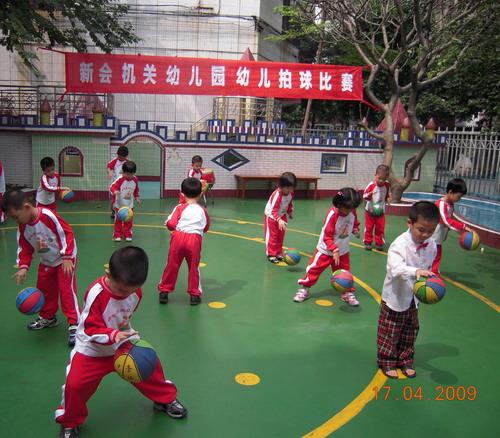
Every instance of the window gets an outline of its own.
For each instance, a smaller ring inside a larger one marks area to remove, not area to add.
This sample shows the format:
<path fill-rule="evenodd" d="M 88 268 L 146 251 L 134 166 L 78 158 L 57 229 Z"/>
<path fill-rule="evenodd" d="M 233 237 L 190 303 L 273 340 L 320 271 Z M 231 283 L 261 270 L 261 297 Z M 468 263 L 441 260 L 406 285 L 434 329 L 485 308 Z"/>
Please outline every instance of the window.
<path fill-rule="evenodd" d="M 411 181 L 420 181 L 420 174 L 421 168 L 421 164 L 420 162 L 415 170 L 414 169 L 413 175 Z M 410 163 L 412 160 L 412 158 L 411 158 L 405 162 L 404 169 L 404 176 L 406 179 L 407 167 Z"/>
<path fill-rule="evenodd" d="M 347 163 L 347 154 L 340 154 L 329 153 L 325 154 L 322 154 L 321 161 L 321 173 L 346 173 Z"/>
<path fill-rule="evenodd" d="M 83 155 L 79 149 L 75 147 L 69 146 L 61 151 L 59 155 L 59 171 L 62 176 L 83 176 Z"/>
<path fill-rule="evenodd" d="M 229 149 L 212 159 L 212 161 L 227 170 L 231 171 L 249 162 L 249 160 L 239 153 L 233 149 Z"/>

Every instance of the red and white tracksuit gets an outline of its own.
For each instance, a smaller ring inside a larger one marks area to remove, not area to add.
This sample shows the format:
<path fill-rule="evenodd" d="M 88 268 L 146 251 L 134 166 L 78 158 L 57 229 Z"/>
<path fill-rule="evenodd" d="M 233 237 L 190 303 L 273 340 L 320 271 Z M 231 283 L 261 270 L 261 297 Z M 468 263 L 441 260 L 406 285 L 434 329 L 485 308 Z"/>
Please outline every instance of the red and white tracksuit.
<path fill-rule="evenodd" d="M 91 285 L 85 297 L 85 304 L 77 330 L 76 344 L 70 355 L 70 362 L 66 369 L 66 381 L 62 388 L 62 398 L 61 403 L 55 412 L 55 421 L 66 427 L 74 428 L 84 423 L 88 415 L 87 402 L 97 389 L 103 377 L 114 371 L 114 353 L 122 342 L 116 343 L 116 335 L 121 331 L 131 330 L 130 320 L 142 297 L 142 292 L 139 288 L 133 293 L 125 297 L 114 294 L 107 284 L 105 277 L 101 277 Z M 158 403 L 167 404 L 175 400 L 177 392 L 176 386 L 170 381 L 165 379 L 161 363 L 158 359 L 154 372 L 147 380 L 133 385 L 150 400 Z M 130 340 L 139 337 L 134 336 Z"/>
<path fill-rule="evenodd" d="M 36 206 L 41 207 L 48 208 L 56 212 L 56 200 L 55 196 L 61 189 L 61 179 L 59 173 L 54 173 L 54 177 L 48 177 L 47 175 L 43 174 L 40 180 L 40 185 L 37 190 L 36 197 Z"/>
<path fill-rule="evenodd" d="M 437 245 L 437 255 L 432 265 L 432 272 L 439 274 L 439 268 L 442 256 L 442 245 L 447 236 L 449 230 L 451 229 L 458 232 L 464 232 L 466 225 L 460 221 L 453 218 L 454 208 L 454 204 L 445 201 L 443 197 L 434 203 L 438 207 L 440 215 L 440 221 L 436 228 L 432 237 Z"/>
<path fill-rule="evenodd" d="M 201 167 L 200 169 L 196 169 L 192 167 L 188 170 L 187 177 L 188 178 L 195 178 L 201 180 L 203 175 Z M 179 194 L 179 204 L 182 204 L 186 202 L 185 196 L 181 191 Z"/>
<path fill-rule="evenodd" d="M 366 201 L 365 212 L 365 221 L 364 244 L 367 245 L 371 245 L 373 241 L 373 234 L 375 234 L 375 245 L 381 247 L 385 244 L 385 205 L 388 199 L 390 184 L 387 182 L 380 186 L 376 182 L 372 182 L 367 185 L 364 191 L 363 197 Z M 379 203 L 382 204 L 384 209 L 384 213 L 379 216 L 372 215 L 374 205 Z"/>
<path fill-rule="evenodd" d="M 355 210 L 347 215 L 342 215 L 336 207 L 332 207 L 327 213 L 315 252 L 312 257 L 306 269 L 306 275 L 302 278 L 298 280 L 298 284 L 308 288 L 312 287 L 318 280 L 323 271 L 329 266 L 331 266 L 332 272 L 338 269 L 350 270 L 349 247 L 350 234 L 359 232 L 359 224 Z M 333 257 L 334 253 L 339 253 L 340 261 L 336 264 Z"/>
<path fill-rule="evenodd" d="M 202 289 L 200 281 L 199 265 L 201 254 L 203 235 L 208 231 L 210 224 L 210 220 L 207 211 L 198 204 L 191 204 L 186 203 L 177 205 L 169 216 L 166 222 L 167 228 L 172 232 L 167 263 L 158 287 L 160 293 L 166 292 L 169 293 L 174 292 L 180 266 L 185 258 L 188 265 L 188 284 L 187 293 L 191 295 L 198 296 L 202 295 Z"/>
<path fill-rule="evenodd" d="M 130 181 L 123 176 L 121 176 L 113 182 L 110 188 L 110 192 L 112 196 L 113 207 L 115 211 L 115 217 L 113 238 L 132 238 L 133 234 L 132 228 L 133 226 L 133 218 L 126 222 L 120 220 L 117 213 L 120 208 L 125 206 L 133 209 L 134 205 L 134 199 L 139 198 L 139 186 L 138 179 L 135 175 Z"/>
<path fill-rule="evenodd" d="M 112 171 L 112 181 L 114 181 L 120 177 L 121 177 L 123 164 L 129 160 L 127 159 L 120 159 L 116 157 L 107 163 L 107 170 Z"/>
<path fill-rule="evenodd" d="M 286 227 L 282 230 L 279 229 L 278 220 L 281 219 L 286 222 L 288 221 L 287 216 L 292 217 L 294 209 L 293 203 L 294 193 L 284 195 L 280 188 L 277 188 L 271 195 L 265 207 L 264 228 L 266 251 L 266 255 L 269 257 L 274 256 L 282 256 L 283 252 L 283 244 L 286 231 Z"/>
<path fill-rule="evenodd" d="M 3 198 L 6 188 L 5 180 L 5 176 L 2 163 L 0 160 L 0 224 L 4 222 L 5 220 L 5 215 L 2 209 Z"/>
<path fill-rule="evenodd" d="M 60 297 L 62 310 L 68 321 L 68 325 L 74 325 L 78 323 L 80 311 L 77 297 L 76 266 L 77 247 L 71 227 L 54 211 L 44 208 L 38 208 L 37 216 L 31 223 L 19 225 L 17 237 L 18 241 L 18 250 L 17 263 L 19 267 L 29 269 L 32 261 L 34 251 L 38 251 L 41 262 L 38 269 L 37 288 L 42 291 L 46 303 L 39 313 L 42 318 L 49 319 L 54 317 L 58 309 L 58 302 Z M 74 267 L 73 272 L 67 276 L 62 269 L 62 260 L 72 260 Z"/>

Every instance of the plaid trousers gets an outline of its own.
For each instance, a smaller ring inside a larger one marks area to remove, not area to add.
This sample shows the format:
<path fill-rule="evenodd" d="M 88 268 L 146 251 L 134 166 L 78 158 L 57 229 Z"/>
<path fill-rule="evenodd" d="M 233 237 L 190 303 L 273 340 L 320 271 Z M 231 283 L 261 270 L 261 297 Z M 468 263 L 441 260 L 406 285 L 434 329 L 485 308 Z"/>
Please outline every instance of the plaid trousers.
<path fill-rule="evenodd" d="M 413 366 L 414 346 L 419 329 L 418 311 L 413 300 L 409 309 L 402 312 L 398 312 L 391 309 L 382 300 L 380 314 L 378 323 L 377 340 L 377 360 L 378 366 L 382 368 L 394 367 Z"/>

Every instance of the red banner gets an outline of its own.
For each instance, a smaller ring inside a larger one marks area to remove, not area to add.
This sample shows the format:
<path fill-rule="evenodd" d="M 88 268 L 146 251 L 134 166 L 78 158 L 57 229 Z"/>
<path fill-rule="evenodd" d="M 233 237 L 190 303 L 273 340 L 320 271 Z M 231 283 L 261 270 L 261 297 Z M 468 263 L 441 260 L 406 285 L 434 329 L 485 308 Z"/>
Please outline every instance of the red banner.
<path fill-rule="evenodd" d="M 133 55 L 121 55 L 65 53 L 66 77 L 66 87 L 68 92 L 132 93 L 244 96 L 288 98 L 303 98 L 337 100 L 362 100 L 362 67 L 316 64 L 224 60 L 220 59 L 168 57 Z"/>

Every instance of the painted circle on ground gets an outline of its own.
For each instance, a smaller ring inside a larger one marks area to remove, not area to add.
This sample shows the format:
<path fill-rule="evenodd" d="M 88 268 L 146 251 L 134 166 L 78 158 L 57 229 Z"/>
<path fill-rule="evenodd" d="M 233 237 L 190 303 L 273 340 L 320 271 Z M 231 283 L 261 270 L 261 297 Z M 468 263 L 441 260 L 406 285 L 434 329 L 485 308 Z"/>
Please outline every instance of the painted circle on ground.
<path fill-rule="evenodd" d="M 208 304 L 209 307 L 215 309 L 221 309 L 226 307 L 226 304 L 222 302 L 215 301 L 213 302 L 208 303 Z"/>
<path fill-rule="evenodd" d="M 281 261 L 275 264 L 276 266 L 285 267 L 289 266 L 288 264 L 283 261 Z"/>
<path fill-rule="evenodd" d="M 199 268 L 200 266 L 202 268 L 207 266 L 207 263 L 203 262 L 200 262 L 199 264 Z"/>
<path fill-rule="evenodd" d="M 334 305 L 334 304 L 331 300 L 323 299 L 318 299 L 315 301 L 315 305 L 316 304 L 323 307 L 329 307 Z"/>
<path fill-rule="evenodd" d="M 235 376 L 235 380 L 238 384 L 246 386 L 252 386 L 256 385 L 260 383 L 260 377 L 257 375 L 253 373 L 240 373 Z"/>

